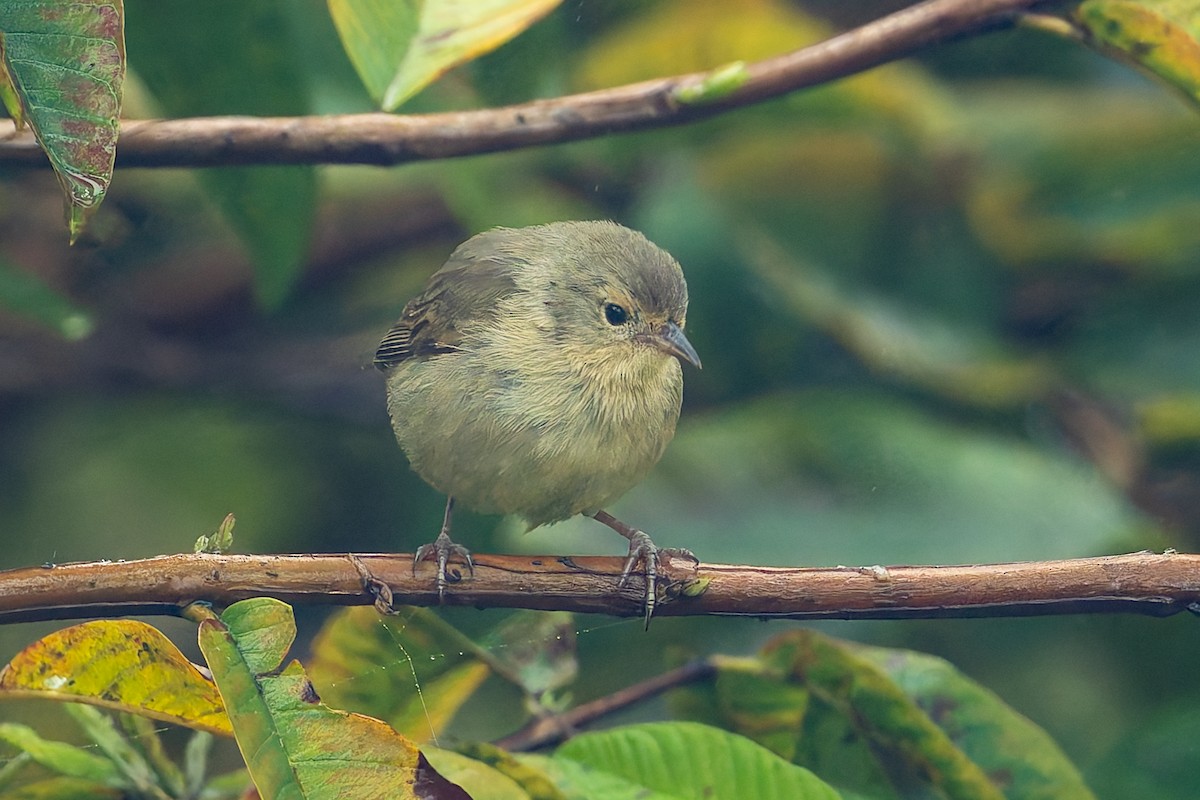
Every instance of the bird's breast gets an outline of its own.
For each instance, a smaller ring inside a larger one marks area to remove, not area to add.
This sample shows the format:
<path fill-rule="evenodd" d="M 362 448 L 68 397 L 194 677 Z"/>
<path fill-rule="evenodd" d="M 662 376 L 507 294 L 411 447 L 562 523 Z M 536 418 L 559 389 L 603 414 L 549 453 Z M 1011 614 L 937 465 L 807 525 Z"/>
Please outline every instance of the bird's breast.
<path fill-rule="evenodd" d="M 641 480 L 661 456 L 674 433 L 682 396 L 682 373 L 677 361 L 650 349 L 636 346 L 606 353 L 546 344 L 524 350 L 518 343 L 493 340 L 398 369 L 389 380 L 389 406 L 396 434 L 416 470 L 431 484 L 478 510 L 522 515 L 533 527 L 606 506 Z"/>

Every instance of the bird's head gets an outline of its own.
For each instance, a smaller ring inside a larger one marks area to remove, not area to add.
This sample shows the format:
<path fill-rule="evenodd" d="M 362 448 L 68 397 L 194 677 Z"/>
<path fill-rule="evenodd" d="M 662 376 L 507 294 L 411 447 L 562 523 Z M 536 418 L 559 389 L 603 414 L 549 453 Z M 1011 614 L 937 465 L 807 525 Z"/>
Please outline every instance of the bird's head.
<path fill-rule="evenodd" d="M 686 283 L 680 266 L 669 254 L 646 239 L 642 234 L 611 222 L 556 223 L 558 258 L 562 273 L 552 277 L 556 334 L 562 345 L 586 347 L 605 359 L 643 361 L 652 356 L 675 358 L 699 368 L 701 360 L 684 333 L 688 300 Z"/>

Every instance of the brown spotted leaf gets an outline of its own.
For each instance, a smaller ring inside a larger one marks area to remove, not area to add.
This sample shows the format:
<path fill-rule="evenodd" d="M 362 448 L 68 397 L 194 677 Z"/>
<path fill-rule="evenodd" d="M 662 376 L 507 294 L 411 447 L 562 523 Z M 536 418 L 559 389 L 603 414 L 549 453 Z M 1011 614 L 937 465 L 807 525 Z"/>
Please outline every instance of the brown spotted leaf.
<path fill-rule="evenodd" d="M 1086 31 L 1089 41 L 1103 52 L 1134 64 L 1163 80 L 1181 92 L 1194 103 L 1200 103 L 1200 3 L 1195 0 L 1086 0 L 1075 9 L 1076 22 Z"/>
<path fill-rule="evenodd" d="M 90 621 L 52 633 L 23 649 L 0 672 L 0 697 L 34 697 L 90 704 L 174 723 L 227 736 L 232 732 L 216 687 L 157 629 L 136 620 Z"/>
<path fill-rule="evenodd" d="M 11 89 L 8 97 L 15 97 L 21 108 L 20 116 L 29 124 L 48 157 L 64 189 L 71 242 L 75 240 L 107 191 L 113 173 L 125 66 L 122 0 L 5 0 L 0 5 L 0 34 L 3 38 L 3 63 Z"/>

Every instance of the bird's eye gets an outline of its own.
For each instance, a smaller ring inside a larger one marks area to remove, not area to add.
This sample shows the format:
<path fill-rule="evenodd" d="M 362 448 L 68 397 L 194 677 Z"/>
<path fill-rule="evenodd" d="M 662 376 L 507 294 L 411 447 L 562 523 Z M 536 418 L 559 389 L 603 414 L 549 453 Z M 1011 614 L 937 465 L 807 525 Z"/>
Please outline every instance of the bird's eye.
<path fill-rule="evenodd" d="M 617 304 L 611 303 L 607 303 L 604 307 L 604 314 L 608 323 L 614 326 L 618 326 L 624 324 L 628 318 L 628 313 L 625 308 Z"/>

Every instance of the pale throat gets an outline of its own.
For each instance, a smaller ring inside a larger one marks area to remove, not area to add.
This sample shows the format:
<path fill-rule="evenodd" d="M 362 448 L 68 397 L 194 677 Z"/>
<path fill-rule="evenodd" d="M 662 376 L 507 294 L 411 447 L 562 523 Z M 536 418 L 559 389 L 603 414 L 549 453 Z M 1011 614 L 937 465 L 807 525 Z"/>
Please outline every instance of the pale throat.
<path fill-rule="evenodd" d="M 601 403 L 622 406 L 630 405 L 644 407 L 670 402 L 682 377 L 681 370 L 675 358 L 649 346 L 631 342 L 621 342 L 599 348 L 567 347 L 564 355 L 584 384 L 601 399 Z M 631 409 L 626 408 L 616 416 L 625 416 Z"/>

